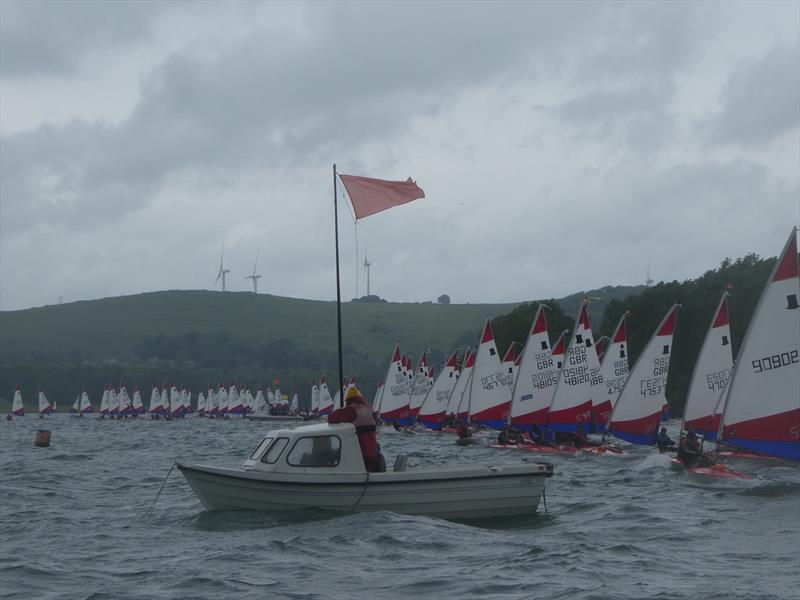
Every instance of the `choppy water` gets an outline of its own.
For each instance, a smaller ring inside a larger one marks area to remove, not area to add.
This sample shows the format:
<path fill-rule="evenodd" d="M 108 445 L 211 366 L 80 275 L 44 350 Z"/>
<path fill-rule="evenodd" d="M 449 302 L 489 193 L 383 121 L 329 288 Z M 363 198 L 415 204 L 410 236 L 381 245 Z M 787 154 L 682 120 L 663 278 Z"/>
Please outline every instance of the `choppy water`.
<path fill-rule="evenodd" d="M 632 456 L 549 457 L 557 474 L 547 482 L 547 511 L 526 519 L 505 519 L 469 524 L 387 513 L 340 515 L 311 513 L 289 516 L 240 511 L 206 513 L 177 470 L 173 472 L 152 515 L 147 510 L 174 459 L 237 467 L 270 426 L 252 422 L 188 419 L 174 422 L 102 421 L 95 418 L 72 419 L 59 415 L 43 421 L 29 417 L 0 425 L 0 596 L 7 598 L 425 598 L 537 598 L 581 600 L 608 598 L 776 598 L 797 600 L 800 593 L 800 467 L 779 461 L 736 464 L 755 475 L 749 482 L 698 483 L 671 469 L 666 459 L 647 449 L 634 449 Z M 455 446 L 453 436 L 392 434 L 381 434 L 381 442 L 390 464 L 398 451 L 410 454 L 410 464 L 518 461 L 529 452 Z M 34 448 L 34 431 L 44 423 L 52 432 L 51 448 Z"/>

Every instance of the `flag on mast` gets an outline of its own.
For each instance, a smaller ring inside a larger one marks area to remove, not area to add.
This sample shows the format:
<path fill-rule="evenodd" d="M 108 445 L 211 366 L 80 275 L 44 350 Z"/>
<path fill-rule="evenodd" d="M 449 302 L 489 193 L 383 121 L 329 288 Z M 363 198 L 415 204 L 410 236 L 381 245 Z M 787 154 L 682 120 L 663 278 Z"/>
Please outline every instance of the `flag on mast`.
<path fill-rule="evenodd" d="M 360 219 L 408 202 L 425 197 L 424 191 L 410 177 L 404 181 L 391 181 L 359 176 L 338 174 L 340 179 L 344 185 L 355 212 L 356 219 Z"/>

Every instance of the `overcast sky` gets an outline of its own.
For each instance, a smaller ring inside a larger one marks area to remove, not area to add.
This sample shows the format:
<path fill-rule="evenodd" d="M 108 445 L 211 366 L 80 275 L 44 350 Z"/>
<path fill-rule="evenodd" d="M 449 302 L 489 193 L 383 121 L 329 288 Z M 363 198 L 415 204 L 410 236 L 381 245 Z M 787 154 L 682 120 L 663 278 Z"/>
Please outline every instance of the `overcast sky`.
<path fill-rule="evenodd" d="M 394 301 L 429 301 L 446 292 L 456 302 L 501 302 L 553 297 L 608 284 L 643 284 L 649 263 L 655 281 L 696 277 L 728 257 L 777 254 L 800 217 L 800 3 L 491 2 L 134 3 L 114 2 L 0 2 L 0 306 L 3 310 L 165 289 L 214 289 L 223 242 L 229 290 L 252 290 L 249 274 L 259 248 L 260 293 L 327 300 L 335 298 L 333 246 L 332 163 L 343 173 L 391 179 L 415 178 L 427 198 L 366 218 L 358 226 L 359 264 L 369 255 L 373 293 Z M 344 299 L 356 296 L 356 228 L 346 209 L 340 212 Z"/>

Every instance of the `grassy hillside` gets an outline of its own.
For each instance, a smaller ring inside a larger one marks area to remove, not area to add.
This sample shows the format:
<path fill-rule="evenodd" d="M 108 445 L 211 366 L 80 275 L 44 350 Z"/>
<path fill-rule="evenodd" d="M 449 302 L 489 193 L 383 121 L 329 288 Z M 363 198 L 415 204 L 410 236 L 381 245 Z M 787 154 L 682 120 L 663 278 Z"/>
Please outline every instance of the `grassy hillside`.
<path fill-rule="evenodd" d="M 287 338 L 299 349 L 324 353 L 336 351 L 336 318 L 335 303 L 239 292 L 183 291 L 167 291 L 65 304 L 25 310 L 3 312 L 0 316 L 0 360 L 14 362 L 25 360 L 72 363 L 113 359 L 123 361 L 133 358 L 136 343 L 145 336 L 175 336 L 186 333 L 225 334 L 242 341 L 266 342 L 274 338 Z M 454 340 L 466 330 L 477 327 L 486 316 L 494 317 L 509 312 L 516 304 L 456 305 L 398 303 L 344 303 L 342 307 L 344 343 L 370 355 L 388 355 L 394 342 L 401 339 L 404 347 L 418 352 L 425 347 L 449 348 Z"/>

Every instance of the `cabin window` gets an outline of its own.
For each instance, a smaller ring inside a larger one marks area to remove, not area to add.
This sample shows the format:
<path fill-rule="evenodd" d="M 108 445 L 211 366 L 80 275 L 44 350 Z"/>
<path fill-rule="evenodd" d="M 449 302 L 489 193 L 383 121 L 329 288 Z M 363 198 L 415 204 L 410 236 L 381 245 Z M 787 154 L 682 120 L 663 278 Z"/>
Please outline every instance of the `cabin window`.
<path fill-rule="evenodd" d="M 259 445 L 250 456 L 250 460 L 257 460 L 258 458 L 274 439 L 273 437 L 265 437 Z"/>
<path fill-rule="evenodd" d="M 340 461 L 341 451 L 341 442 L 339 436 L 316 436 L 314 437 L 304 437 L 297 440 L 287 457 L 287 463 L 292 466 L 299 467 L 334 467 L 338 465 Z"/>
<path fill-rule="evenodd" d="M 267 464 L 274 464 L 278 459 L 289 442 L 288 438 L 278 438 L 269 448 L 260 461 Z"/>

